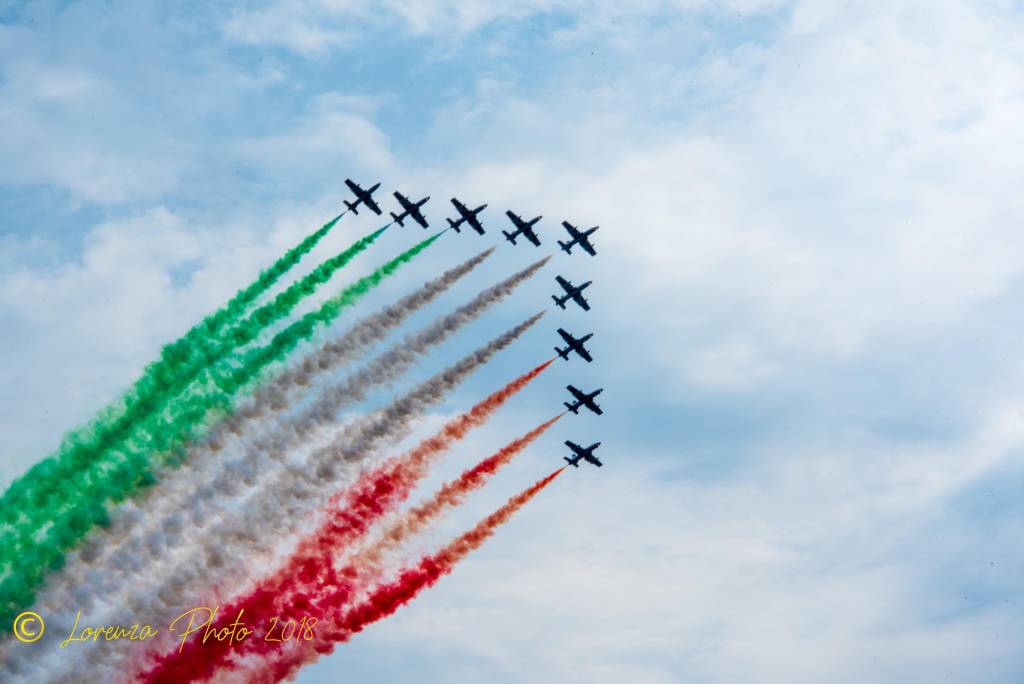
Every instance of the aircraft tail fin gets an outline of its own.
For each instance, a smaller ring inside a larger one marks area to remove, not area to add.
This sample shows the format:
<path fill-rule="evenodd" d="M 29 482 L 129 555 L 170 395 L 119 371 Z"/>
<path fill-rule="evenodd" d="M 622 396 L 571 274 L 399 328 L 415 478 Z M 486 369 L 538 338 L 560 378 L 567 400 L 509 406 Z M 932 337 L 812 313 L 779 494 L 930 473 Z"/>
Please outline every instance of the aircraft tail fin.
<path fill-rule="evenodd" d="M 570 250 L 571 245 L 568 243 L 567 243 L 560 240 L 557 241 L 563 251 L 567 253 L 571 254 L 571 248 Z"/>
<path fill-rule="evenodd" d="M 450 227 L 450 228 L 454 229 L 457 233 L 461 232 L 458 226 L 458 223 L 450 218 L 446 219 Z"/>
<path fill-rule="evenodd" d="M 513 243 L 511 244 L 515 245 L 515 235 L 506 231 L 503 230 L 502 233 L 505 237 L 507 241 Z"/>
<path fill-rule="evenodd" d="M 568 464 L 573 466 L 577 468 L 579 467 L 578 462 L 573 460 L 568 457 L 563 457 L 563 461 L 564 459 Z"/>
<path fill-rule="evenodd" d="M 565 309 L 566 299 L 559 299 L 556 295 L 552 295 L 551 298 L 560 308 Z"/>
<path fill-rule="evenodd" d="M 579 407 L 568 402 L 563 402 L 563 404 L 567 409 L 575 414 L 578 414 Z"/>
<path fill-rule="evenodd" d="M 354 203 L 349 202 L 348 200 L 344 200 L 345 206 L 351 211 L 356 214 L 358 214 L 357 205 L 358 207 L 358 202 Z"/>
<path fill-rule="evenodd" d="M 390 214 L 394 221 L 398 223 L 398 225 L 404 227 L 403 220 L 403 218 L 398 216 L 394 212 L 390 212 Z"/>

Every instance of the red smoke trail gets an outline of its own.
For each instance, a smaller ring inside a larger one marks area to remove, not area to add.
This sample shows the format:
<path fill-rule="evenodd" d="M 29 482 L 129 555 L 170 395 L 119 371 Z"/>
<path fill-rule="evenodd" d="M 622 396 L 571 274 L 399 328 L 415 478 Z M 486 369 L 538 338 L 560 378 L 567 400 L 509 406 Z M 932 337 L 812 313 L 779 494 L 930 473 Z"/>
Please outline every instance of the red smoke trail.
<path fill-rule="evenodd" d="M 517 511 L 554 480 L 564 470 L 563 466 L 520 493 L 510 498 L 506 504 L 435 554 L 426 556 L 414 567 L 404 570 L 395 581 L 377 586 L 364 601 L 349 610 L 344 610 L 353 587 L 349 583 L 333 588 L 331 592 L 320 597 L 318 603 L 324 612 L 314 630 L 315 638 L 310 642 L 300 641 L 295 647 L 272 652 L 270 658 L 253 667 L 250 682 L 266 683 L 277 682 L 292 675 L 303 666 L 332 651 L 336 645 L 347 640 L 370 624 L 387 617 L 412 600 L 423 590 L 432 586 L 444 575 L 449 573 L 460 560 L 483 544 L 491 535 Z"/>
<path fill-rule="evenodd" d="M 402 514 L 385 528 L 376 541 L 349 560 L 349 564 L 355 566 L 365 581 L 378 570 L 383 554 L 399 547 L 405 540 L 419 532 L 448 509 L 458 506 L 470 492 L 483 486 L 488 479 L 546 431 L 565 414 L 563 413 L 548 420 L 503 447 L 498 451 L 462 473 L 456 480 L 445 483 L 433 497 Z"/>
<path fill-rule="evenodd" d="M 246 624 L 265 625 L 269 618 L 319 614 L 317 598 L 325 586 L 341 586 L 352 582 L 335 571 L 333 560 L 352 543 L 362 537 L 372 525 L 407 498 L 435 459 L 473 428 L 481 425 L 512 396 L 522 389 L 552 363 L 551 359 L 514 380 L 447 424 L 435 435 L 426 439 L 404 455 L 389 459 L 376 468 L 365 473 L 347 491 L 335 495 L 329 503 L 324 521 L 314 534 L 301 541 L 291 556 L 277 572 L 261 581 L 253 590 L 220 608 L 212 626 L 213 630 L 228 628 L 244 609 Z M 252 637 L 243 643 L 209 640 L 204 644 L 198 633 L 180 649 L 152 657 L 152 665 L 138 675 L 138 681 L 154 684 L 200 681 L 209 677 L 232 655 L 251 650 L 264 651 L 281 645 Z"/>

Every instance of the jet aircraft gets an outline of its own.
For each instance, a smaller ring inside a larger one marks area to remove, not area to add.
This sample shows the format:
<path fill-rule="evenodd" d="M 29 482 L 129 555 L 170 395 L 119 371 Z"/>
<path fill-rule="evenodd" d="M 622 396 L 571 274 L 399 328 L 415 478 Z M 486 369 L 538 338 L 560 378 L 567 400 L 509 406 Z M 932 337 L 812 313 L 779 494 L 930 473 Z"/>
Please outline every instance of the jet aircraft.
<path fill-rule="evenodd" d="M 354 213 L 358 214 L 357 206 L 361 203 L 367 207 L 377 215 L 381 215 L 382 211 L 371 195 L 381 186 L 379 182 L 374 185 L 367 190 L 362 189 L 361 187 L 350 179 L 346 179 L 345 183 L 357 198 L 355 202 L 344 201 L 344 204 Z"/>
<path fill-rule="evenodd" d="M 590 333 L 578 339 L 560 327 L 557 331 L 568 346 L 564 349 L 554 347 L 559 356 L 565 360 L 569 360 L 569 353 L 574 351 L 582 358 L 589 363 L 593 361 L 592 357 L 583 344 L 592 337 L 594 333 Z"/>
<path fill-rule="evenodd" d="M 459 212 L 460 216 L 456 221 L 450 218 L 447 219 L 450 227 L 461 233 L 459 227 L 462 223 L 466 222 L 482 236 L 485 232 L 478 218 L 478 214 L 488 206 L 485 204 L 481 205 L 474 209 L 470 209 L 456 198 L 452 197 L 451 202 Z"/>
<path fill-rule="evenodd" d="M 431 198 L 428 196 L 416 202 L 413 202 L 396 190 L 392 195 L 397 199 L 403 210 L 400 214 L 390 213 L 395 222 L 404 227 L 403 220 L 409 217 L 413 218 L 424 230 L 429 224 L 421 212 L 421 207 Z"/>
<path fill-rule="evenodd" d="M 561 297 L 552 294 L 552 298 L 558 306 L 564 310 L 569 299 L 571 299 L 581 307 L 584 311 L 589 311 L 590 307 L 587 299 L 582 295 L 582 291 L 591 285 L 592 281 L 588 281 L 578 286 L 573 286 L 571 283 L 558 274 L 556 280 L 566 293 Z"/>
<path fill-rule="evenodd" d="M 563 457 L 564 460 L 571 465 L 578 468 L 580 460 L 584 460 L 598 467 L 602 467 L 602 462 L 592 453 L 600 446 L 601 442 L 595 443 L 588 447 L 584 448 L 568 439 L 565 443 L 573 452 L 573 457 Z"/>
<path fill-rule="evenodd" d="M 557 241 L 562 250 L 568 254 L 571 254 L 571 248 L 578 244 L 581 248 L 592 256 L 596 256 L 596 252 L 588 237 L 588 236 L 598 230 L 598 225 L 584 231 L 581 231 L 567 221 L 563 221 L 562 224 L 572 239 L 567 242 Z"/>
<path fill-rule="evenodd" d="M 603 387 L 589 393 L 585 393 L 574 386 L 570 384 L 565 388 L 574 396 L 575 402 L 563 402 L 567 409 L 573 413 L 578 415 L 580 407 L 584 407 L 599 415 L 603 414 L 602 410 L 595 400 L 595 397 L 603 392 Z"/>
<path fill-rule="evenodd" d="M 538 216 L 527 222 L 510 210 L 505 213 L 517 229 L 512 232 L 502 231 L 507 241 L 515 245 L 517 236 L 523 235 L 536 246 L 540 246 L 540 241 L 532 227 L 543 217 Z"/>

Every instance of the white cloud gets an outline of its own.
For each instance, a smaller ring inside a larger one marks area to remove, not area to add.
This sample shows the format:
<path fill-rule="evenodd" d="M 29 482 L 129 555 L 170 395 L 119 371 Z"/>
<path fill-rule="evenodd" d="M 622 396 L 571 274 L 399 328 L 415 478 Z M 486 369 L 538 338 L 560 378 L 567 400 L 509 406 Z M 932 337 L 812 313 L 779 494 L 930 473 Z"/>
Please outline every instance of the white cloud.
<path fill-rule="evenodd" d="M 730 339 L 709 348 L 699 351 L 687 363 L 689 379 L 699 386 L 722 390 L 748 390 L 779 373 L 781 368 L 765 356 L 763 352 L 747 342 L 737 339 Z"/>
<path fill-rule="evenodd" d="M 238 155 L 272 176 L 319 178 L 329 175 L 333 178 L 354 168 L 380 173 L 389 170 L 393 165 L 389 139 L 368 117 L 376 106 L 372 99 L 336 93 L 318 95 L 289 131 L 243 141 L 238 144 Z"/>

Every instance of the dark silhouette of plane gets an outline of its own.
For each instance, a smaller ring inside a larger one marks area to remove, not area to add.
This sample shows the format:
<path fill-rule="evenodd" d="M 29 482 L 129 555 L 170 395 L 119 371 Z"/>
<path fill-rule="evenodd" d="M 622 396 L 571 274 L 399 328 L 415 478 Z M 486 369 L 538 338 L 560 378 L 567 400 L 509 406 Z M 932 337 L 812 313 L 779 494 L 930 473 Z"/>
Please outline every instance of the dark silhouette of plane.
<path fill-rule="evenodd" d="M 567 221 L 563 221 L 562 224 L 571 237 L 571 241 L 565 242 L 559 240 L 558 243 L 564 252 L 571 255 L 571 248 L 575 245 L 580 245 L 582 249 L 592 256 L 596 256 L 596 251 L 587 237 L 599 229 L 599 227 L 595 226 L 582 232 Z"/>
<path fill-rule="evenodd" d="M 578 468 L 580 460 L 584 460 L 598 467 L 602 467 L 602 462 L 592 453 L 602 444 L 599 442 L 595 443 L 588 447 L 584 448 L 568 439 L 564 444 L 572 450 L 574 455 L 571 457 L 563 457 L 564 460 L 571 465 Z"/>
<path fill-rule="evenodd" d="M 462 223 L 466 222 L 482 236 L 485 232 L 478 218 L 478 214 L 488 206 L 485 204 L 481 205 L 476 208 L 471 210 L 456 198 L 452 197 L 451 202 L 459 212 L 460 216 L 456 221 L 450 218 L 446 219 L 451 227 L 457 232 L 461 232 L 459 227 Z"/>
<path fill-rule="evenodd" d="M 357 206 L 361 203 L 376 214 L 380 216 L 383 212 L 371 196 L 380 186 L 379 182 L 367 190 L 363 190 L 358 184 L 347 178 L 344 182 L 355 195 L 357 199 L 354 203 L 345 200 L 344 203 L 352 212 L 358 214 Z"/>
<path fill-rule="evenodd" d="M 584 343 L 592 337 L 594 333 L 590 333 L 578 339 L 560 327 L 557 331 L 568 346 L 564 350 L 555 346 L 555 350 L 562 359 L 568 360 L 570 352 L 574 351 L 582 358 L 589 363 L 593 360 L 588 350 L 584 347 Z"/>
<path fill-rule="evenodd" d="M 411 201 L 399 192 L 395 191 L 392 195 L 397 199 L 403 210 L 400 214 L 390 213 L 395 222 L 404 227 L 403 220 L 408 217 L 412 218 L 424 229 L 428 227 L 427 221 L 419 209 L 431 198 L 428 196 L 416 202 Z"/>
<path fill-rule="evenodd" d="M 595 401 L 595 397 L 603 392 L 603 388 L 600 388 L 590 393 L 585 393 L 574 386 L 570 384 L 566 388 L 573 396 L 575 400 L 573 403 L 563 402 L 567 409 L 573 413 L 578 415 L 580 407 L 585 407 L 598 415 L 602 415 L 603 411 Z"/>
<path fill-rule="evenodd" d="M 582 291 L 591 285 L 592 281 L 588 281 L 579 286 L 573 286 L 571 283 L 558 274 L 556 280 L 566 293 L 561 297 L 552 294 L 552 298 L 558 306 L 564 310 L 567 302 L 570 298 L 584 310 L 589 311 L 590 307 L 587 299 L 582 295 Z"/>
<path fill-rule="evenodd" d="M 532 228 L 543 216 L 538 216 L 527 222 L 510 210 L 505 213 L 517 229 L 512 232 L 502 231 L 507 240 L 514 245 L 516 244 L 516 236 L 523 235 L 536 246 L 540 246 L 540 240 Z"/>

